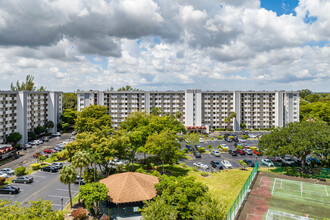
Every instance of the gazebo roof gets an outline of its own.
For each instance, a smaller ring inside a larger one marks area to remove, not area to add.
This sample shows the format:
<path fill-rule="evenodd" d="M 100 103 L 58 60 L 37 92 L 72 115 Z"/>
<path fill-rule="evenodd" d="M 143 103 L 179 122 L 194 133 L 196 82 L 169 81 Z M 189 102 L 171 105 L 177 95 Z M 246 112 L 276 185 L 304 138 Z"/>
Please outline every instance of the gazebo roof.
<path fill-rule="evenodd" d="M 156 196 L 156 190 L 153 184 L 160 183 L 157 177 L 145 174 L 134 172 L 124 172 L 126 173 L 115 174 L 108 177 L 99 181 L 100 183 L 104 183 L 109 190 L 108 195 L 110 197 L 110 201 L 114 203 L 124 203 L 141 201 L 145 200 L 149 200 Z"/>

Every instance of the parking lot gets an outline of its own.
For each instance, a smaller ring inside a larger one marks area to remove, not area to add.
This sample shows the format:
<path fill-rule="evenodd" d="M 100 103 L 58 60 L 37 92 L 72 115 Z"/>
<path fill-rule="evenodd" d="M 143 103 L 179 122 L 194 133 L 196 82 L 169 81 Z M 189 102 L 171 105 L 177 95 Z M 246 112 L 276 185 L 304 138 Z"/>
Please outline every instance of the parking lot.
<path fill-rule="evenodd" d="M 267 158 L 267 156 L 256 156 L 255 154 L 251 155 L 242 155 L 238 154 L 237 156 L 232 156 L 225 152 L 221 152 L 221 156 L 220 157 L 216 157 L 209 153 L 205 153 L 201 154 L 201 158 L 195 158 L 195 156 L 190 152 L 186 155 L 192 158 L 192 159 L 181 160 L 180 162 L 185 162 L 188 166 L 193 167 L 195 162 L 200 162 L 210 167 L 210 161 L 218 161 L 227 160 L 232 164 L 233 168 L 239 168 L 242 166 L 237 162 L 240 160 L 250 160 L 255 163 L 257 159 L 259 162 L 263 159 Z M 217 150 L 217 146 L 220 145 L 225 144 L 228 146 L 228 150 L 235 150 L 236 148 L 234 145 L 235 142 L 228 142 L 224 140 L 207 140 L 202 143 L 197 144 L 204 148 L 208 151 L 208 150 L 207 146 L 210 145 L 215 149 Z M 249 145 L 250 147 L 254 146 L 258 147 L 258 139 L 254 138 L 256 139 L 249 139 L 245 140 L 245 144 Z M 185 147 L 187 143 L 183 142 L 181 143 L 181 147 L 182 151 Z M 209 169 L 205 171 L 211 171 L 211 169 Z M 261 163 L 258 164 L 261 165 Z"/>

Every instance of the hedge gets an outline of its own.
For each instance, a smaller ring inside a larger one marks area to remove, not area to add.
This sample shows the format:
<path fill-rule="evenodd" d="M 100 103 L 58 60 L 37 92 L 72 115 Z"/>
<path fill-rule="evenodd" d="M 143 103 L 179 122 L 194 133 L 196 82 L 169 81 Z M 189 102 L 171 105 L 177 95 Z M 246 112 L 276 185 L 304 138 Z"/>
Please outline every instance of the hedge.
<path fill-rule="evenodd" d="M 236 148 L 239 149 L 243 149 L 243 146 L 239 145 L 237 145 Z"/>
<path fill-rule="evenodd" d="M 201 147 L 197 149 L 199 151 L 197 152 L 204 153 L 205 153 L 205 148 Z"/>
<path fill-rule="evenodd" d="M 40 164 L 31 164 L 30 166 L 32 170 L 36 170 L 40 169 Z"/>
<path fill-rule="evenodd" d="M 243 135 L 241 136 L 243 139 L 247 139 L 249 137 L 247 135 Z"/>
<path fill-rule="evenodd" d="M 25 175 L 26 168 L 22 166 L 17 168 L 14 170 L 15 175 L 17 176 L 21 176 Z"/>
<path fill-rule="evenodd" d="M 228 147 L 223 147 L 223 149 L 222 147 L 223 151 L 227 152 L 228 151 Z"/>

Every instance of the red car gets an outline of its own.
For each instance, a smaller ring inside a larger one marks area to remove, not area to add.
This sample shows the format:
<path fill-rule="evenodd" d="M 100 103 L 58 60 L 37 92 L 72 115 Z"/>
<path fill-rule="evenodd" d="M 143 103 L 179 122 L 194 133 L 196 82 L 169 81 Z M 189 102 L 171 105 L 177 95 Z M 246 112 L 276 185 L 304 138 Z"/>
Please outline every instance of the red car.
<path fill-rule="evenodd" d="M 44 152 L 45 153 L 52 154 L 50 153 L 55 153 L 57 152 L 53 149 L 45 149 Z"/>
<path fill-rule="evenodd" d="M 259 156 L 263 154 L 261 152 L 257 150 L 253 150 L 253 153 Z"/>
<path fill-rule="evenodd" d="M 236 149 L 237 153 L 241 155 L 245 155 L 247 153 L 242 149 L 237 149 L 237 151 Z"/>

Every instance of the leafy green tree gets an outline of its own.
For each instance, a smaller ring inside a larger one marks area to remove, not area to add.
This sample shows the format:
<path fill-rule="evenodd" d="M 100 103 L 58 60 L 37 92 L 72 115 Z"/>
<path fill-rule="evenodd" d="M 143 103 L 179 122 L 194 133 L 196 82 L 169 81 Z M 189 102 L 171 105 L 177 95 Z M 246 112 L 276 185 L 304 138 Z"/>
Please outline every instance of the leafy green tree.
<path fill-rule="evenodd" d="M 64 112 L 66 110 L 70 110 L 77 111 L 77 94 L 75 93 L 63 93 L 62 96 L 62 104 Z"/>
<path fill-rule="evenodd" d="M 96 177 L 94 176 L 98 175 L 98 171 L 96 169 L 92 168 L 86 168 L 88 169 L 84 169 L 82 176 L 84 179 L 85 183 L 91 183 L 96 181 Z"/>
<path fill-rule="evenodd" d="M 175 117 L 178 121 L 179 120 L 182 118 L 183 114 L 181 111 L 176 111 L 175 113 Z"/>
<path fill-rule="evenodd" d="M 17 80 L 16 84 L 15 86 L 12 82 L 11 85 L 11 91 L 41 91 L 45 91 L 46 89 L 46 88 L 42 86 L 38 89 L 36 89 L 34 81 L 34 77 L 31 75 L 27 75 L 26 78 L 25 82 L 21 82 L 21 83 Z"/>
<path fill-rule="evenodd" d="M 162 109 L 158 107 L 154 107 L 156 108 L 152 108 L 150 112 L 150 114 L 154 115 L 155 116 L 160 116 L 162 113 Z"/>
<path fill-rule="evenodd" d="M 298 157 L 302 162 L 302 166 L 304 169 L 306 159 L 309 154 L 321 153 L 325 156 L 329 155 L 330 131 L 330 126 L 323 122 L 297 122 L 287 124 L 286 127 L 280 128 L 276 128 L 269 134 L 263 135 L 259 141 L 260 150 L 264 152 L 267 156 L 281 156 L 287 154 Z"/>
<path fill-rule="evenodd" d="M 91 105 L 91 106 L 83 108 L 82 112 L 78 112 L 75 126 L 75 130 L 79 133 L 87 131 L 90 132 L 95 132 L 95 131 L 104 129 L 106 127 L 112 127 L 111 118 L 108 112 L 107 107 L 98 105 Z"/>
<path fill-rule="evenodd" d="M 54 128 L 54 122 L 52 121 L 47 121 L 45 126 L 48 130 Z"/>
<path fill-rule="evenodd" d="M 246 128 L 246 124 L 245 123 L 241 123 L 240 128 L 241 126 L 242 131 L 243 130 Z"/>
<path fill-rule="evenodd" d="M 164 175 L 164 164 L 166 163 L 170 163 L 177 162 L 179 158 L 183 156 L 181 151 L 179 147 L 180 147 L 180 143 L 177 141 L 178 139 L 177 135 L 173 134 L 169 130 L 165 130 L 160 133 L 159 134 L 155 133 L 148 137 L 148 139 L 146 143 L 146 148 L 148 152 L 152 155 L 157 155 L 159 158 L 162 164 L 162 172 Z"/>
<path fill-rule="evenodd" d="M 42 155 L 43 156 L 39 156 L 37 159 L 38 162 L 41 163 L 45 161 L 47 159 L 46 156 Z"/>
<path fill-rule="evenodd" d="M 61 125 L 62 130 L 65 132 L 67 132 L 70 128 L 70 127 L 69 123 L 62 122 Z"/>
<path fill-rule="evenodd" d="M 70 205 L 72 209 L 72 199 L 71 188 L 71 184 L 76 180 L 77 176 L 77 172 L 75 168 L 71 165 L 65 165 L 60 171 L 59 180 L 64 184 L 68 184 L 69 193 L 70 201 Z"/>
<path fill-rule="evenodd" d="M 229 125 L 231 122 L 231 118 L 228 116 L 226 116 L 224 122 Z M 227 130 L 227 127 L 226 128 Z"/>
<path fill-rule="evenodd" d="M 77 117 L 77 111 L 72 109 L 64 109 L 62 114 L 61 116 L 62 122 L 67 123 L 71 126 L 73 126 L 75 123 L 75 121 Z"/>
<path fill-rule="evenodd" d="M 302 89 L 304 90 L 298 90 L 299 94 L 300 97 L 303 98 L 304 98 L 308 95 L 312 94 L 312 91 L 307 89 Z"/>
<path fill-rule="evenodd" d="M 197 145 L 199 142 L 199 138 L 202 136 L 198 133 L 192 133 L 184 135 L 184 138 L 187 144 L 190 145 Z"/>
<path fill-rule="evenodd" d="M 45 132 L 45 128 L 42 126 L 38 126 L 34 129 L 34 133 L 37 135 L 41 135 L 40 134 Z"/>
<path fill-rule="evenodd" d="M 173 206 L 167 203 L 164 199 L 158 196 L 151 202 L 144 202 L 145 204 L 142 210 L 142 219 L 145 220 L 153 220 L 157 219 L 162 220 L 169 220 L 178 219 L 178 210 Z"/>
<path fill-rule="evenodd" d="M 36 136 L 34 132 L 33 131 L 29 131 L 28 134 L 28 140 L 32 140 L 36 139 Z"/>
<path fill-rule="evenodd" d="M 117 90 L 118 91 L 142 91 L 142 90 L 135 88 L 130 87 L 132 86 L 127 85 L 124 87 L 122 87 Z"/>
<path fill-rule="evenodd" d="M 79 168 L 80 172 L 79 173 L 79 187 L 80 185 L 80 184 L 82 176 L 82 169 L 89 166 L 91 160 L 88 153 L 83 151 L 79 151 L 77 152 L 76 152 L 72 159 L 72 164 L 75 168 Z M 79 204 L 80 202 L 80 197 L 79 199 Z"/>
<path fill-rule="evenodd" d="M 325 101 L 323 102 L 317 102 L 301 104 L 300 107 L 300 120 L 303 121 L 323 121 L 329 124 L 330 124 L 330 113 L 329 115 L 330 109 L 330 101 Z"/>
<path fill-rule="evenodd" d="M 229 117 L 232 119 L 237 117 L 235 116 L 238 115 L 234 112 L 231 112 Z"/>
<path fill-rule="evenodd" d="M 208 145 L 207 147 L 209 151 L 212 151 L 213 150 L 213 146 L 212 145 Z"/>
<path fill-rule="evenodd" d="M 79 187 L 80 193 L 81 199 L 82 197 L 83 202 L 88 210 L 96 215 L 98 215 L 99 211 L 99 205 L 101 201 L 105 201 L 107 198 L 108 188 L 102 183 L 95 182 L 93 183 L 88 183 Z"/>
<path fill-rule="evenodd" d="M 17 202 L 13 203 L 11 201 L 5 200 L 1 200 L 0 198 L 0 207 L 1 219 L 15 219 L 19 220 L 34 219 L 39 219 L 60 220 L 64 220 L 64 216 L 62 211 L 53 210 L 52 207 L 52 203 L 49 201 L 40 199 L 36 201 L 28 201 L 27 204 L 22 204 Z"/>
<path fill-rule="evenodd" d="M 15 144 L 21 140 L 22 136 L 19 132 L 15 132 L 11 133 L 11 134 L 7 136 L 7 142 L 13 143 Z"/>
<path fill-rule="evenodd" d="M 220 202 L 216 200 L 211 198 L 211 196 L 207 195 L 205 196 L 197 199 L 195 205 L 194 204 L 195 207 L 192 212 L 191 217 L 192 220 L 209 219 L 225 219 L 225 215 L 226 213 L 225 206 Z"/>
<path fill-rule="evenodd" d="M 21 167 L 17 167 L 14 171 L 15 175 L 17 176 L 21 176 L 25 175 L 26 168 L 22 166 Z"/>

